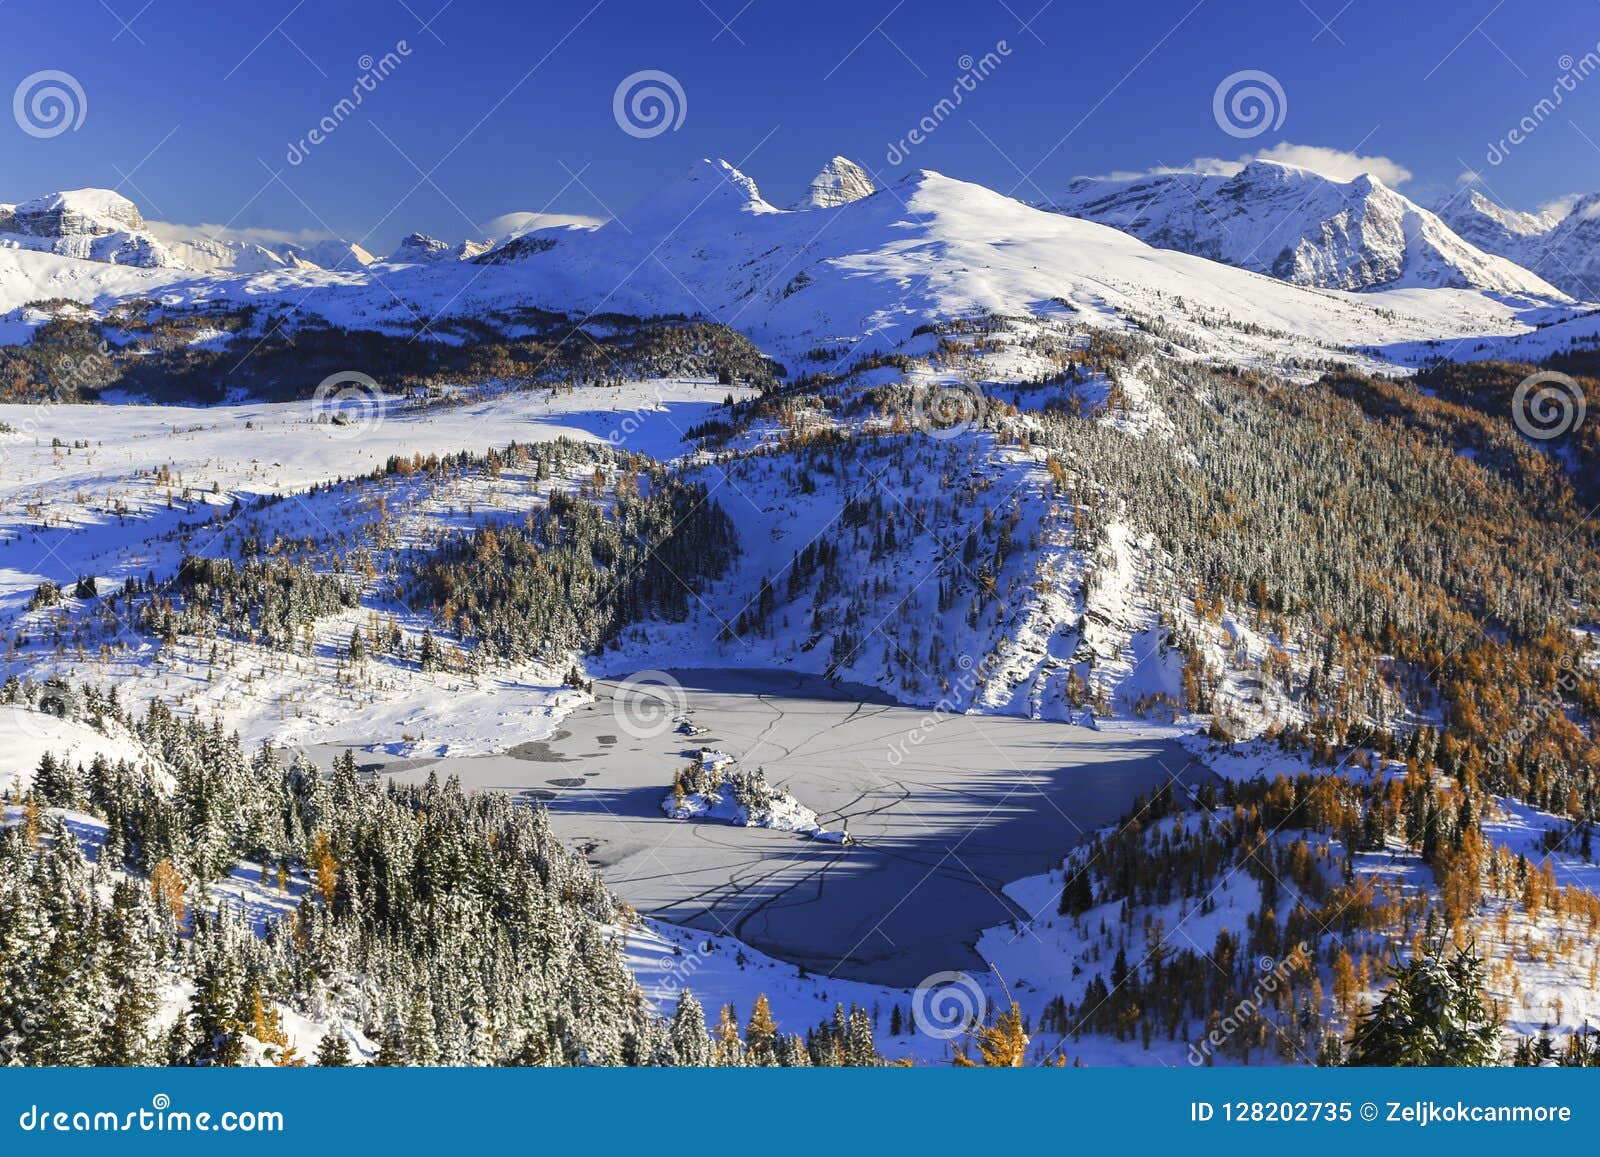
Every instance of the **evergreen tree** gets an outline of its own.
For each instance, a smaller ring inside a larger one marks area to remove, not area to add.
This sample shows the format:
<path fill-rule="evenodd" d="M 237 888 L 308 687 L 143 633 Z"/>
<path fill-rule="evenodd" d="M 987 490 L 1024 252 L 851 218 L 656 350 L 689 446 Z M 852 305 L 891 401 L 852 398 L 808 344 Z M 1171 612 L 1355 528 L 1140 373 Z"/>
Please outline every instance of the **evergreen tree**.
<path fill-rule="evenodd" d="M 1070 873 L 1064 884 L 1058 909 L 1061 915 L 1079 916 L 1094 906 L 1094 894 L 1089 869 L 1083 868 Z"/>
<path fill-rule="evenodd" d="M 354 1062 L 354 1054 L 344 1030 L 336 1023 L 323 1035 L 315 1054 L 315 1064 L 322 1067 L 350 1067 Z"/>
<path fill-rule="evenodd" d="M 680 1066 L 707 1067 L 713 1063 L 712 1044 L 707 1031 L 703 1008 L 691 991 L 685 989 L 680 992 L 678 1003 L 670 1024 L 670 1037 L 676 1061 Z"/>
<path fill-rule="evenodd" d="M 1485 995 L 1481 962 L 1469 947 L 1448 955 L 1441 939 L 1428 944 L 1425 954 L 1406 964 L 1389 967 L 1391 983 L 1380 1002 L 1363 1017 L 1351 1040 L 1347 1064 L 1354 1066 L 1408 1066 L 1454 1067 L 1491 1065 L 1499 1059 L 1500 1016 Z"/>

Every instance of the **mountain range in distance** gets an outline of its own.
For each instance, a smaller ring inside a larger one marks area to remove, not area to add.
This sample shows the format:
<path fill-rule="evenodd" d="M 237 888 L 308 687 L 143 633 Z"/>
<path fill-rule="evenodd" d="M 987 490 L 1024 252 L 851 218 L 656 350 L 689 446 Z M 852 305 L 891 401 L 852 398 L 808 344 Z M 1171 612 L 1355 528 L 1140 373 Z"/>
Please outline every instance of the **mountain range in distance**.
<path fill-rule="evenodd" d="M 1345 181 L 1289 164 L 1257 159 L 1231 172 L 1167 170 L 1131 176 L 1078 178 L 1038 208 L 1111 226 L 1159 248 L 1178 250 L 1304 286 L 1355 291 L 1396 288 L 1459 288 L 1600 301 L 1600 192 L 1571 200 L 1559 207 L 1533 214 L 1501 206 L 1476 189 L 1464 190 L 1430 211 L 1366 172 Z M 301 269 L 355 271 L 379 261 L 406 265 L 475 259 L 556 219 L 559 231 L 589 228 L 601 222 L 536 214 L 507 214 L 499 237 L 450 242 L 413 232 L 381 260 L 356 242 L 327 237 L 298 241 L 260 242 L 146 221 L 132 201 L 108 189 L 78 189 L 47 194 L 15 205 L 0 205 L 0 246 L 112 264 L 226 275 Z M 834 209 L 880 191 L 865 167 L 837 155 L 820 170 L 790 210 Z"/>

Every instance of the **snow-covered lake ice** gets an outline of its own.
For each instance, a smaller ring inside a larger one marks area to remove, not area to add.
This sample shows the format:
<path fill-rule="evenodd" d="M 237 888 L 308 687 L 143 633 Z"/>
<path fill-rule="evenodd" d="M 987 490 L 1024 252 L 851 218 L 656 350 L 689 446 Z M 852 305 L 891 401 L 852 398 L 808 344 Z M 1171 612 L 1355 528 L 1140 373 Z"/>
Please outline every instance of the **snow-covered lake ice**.
<path fill-rule="evenodd" d="M 838 686 L 820 677 L 779 671 L 674 671 L 683 693 L 669 711 L 640 711 L 617 681 L 596 682 L 595 701 L 568 714 L 551 738 L 506 753 L 433 759 L 361 756 L 363 765 L 410 782 L 454 773 L 466 789 L 504 790 L 549 807 L 555 829 L 598 868 L 618 895 L 649 916 L 731 936 L 813 972 L 898 986 L 914 986 L 935 970 L 983 968 L 973 946 L 983 929 L 1030 915 L 1002 894 L 1005 883 L 1049 869 L 1087 833 L 1117 820 L 1137 796 L 1176 778 L 1189 783 L 1210 775 L 1165 735 L 993 716 L 931 716 L 927 709 L 897 705 L 872 689 Z M 707 747 L 731 754 L 812 809 L 826 828 L 847 827 L 855 843 L 843 847 L 788 832 L 663 816 L 660 802 L 691 752 Z M 685 706 L 701 734 L 682 734 L 669 717 Z M 325 765 L 335 749 L 311 751 Z"/>

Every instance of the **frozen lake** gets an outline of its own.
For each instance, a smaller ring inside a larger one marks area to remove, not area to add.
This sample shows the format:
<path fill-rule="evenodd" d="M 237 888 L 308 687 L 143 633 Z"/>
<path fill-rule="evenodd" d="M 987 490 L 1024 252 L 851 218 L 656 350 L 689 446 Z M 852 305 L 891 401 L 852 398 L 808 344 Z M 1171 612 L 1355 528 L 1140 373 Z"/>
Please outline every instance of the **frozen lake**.
<path fill-rule="evenodd" d="M 1026 915 L 1000 893 L 1006 882 L 1052 868 L 1085 833 L 1119 819 L 1135 797 L 1176 777 L 1196 781 L 1209 775 L 1167 737 L 994 716 L 943 716 L 929 728 L 927 710 L 896 705 L 880 693 L 786 671 L 674 671 L 695 723 L 707 731 L 692 738 L 674 732 L 661 714 L 642 727 L 637 704 L 617 700 L 618 681 L 596 681 L 596 702 L 572 712 L 549 740 L 497 755 L 415 760 L 364 755 L 363 764 L 407 781 L 455 773 L 467 789 L 503 790 L 548 805 L 555 829 L 597 867 L 617 894 L 648 915 L 738 938 L 817 973 L 910 987 L 937 970 L 981 967 L 972 946 L 981 930 Z M 791 833 L 665 818 L 660 807 L 676 769 L 701 745 L 728 752 L 816 811 L 825 828 L 848 827 L 856 842 L 846 848 Z"/>

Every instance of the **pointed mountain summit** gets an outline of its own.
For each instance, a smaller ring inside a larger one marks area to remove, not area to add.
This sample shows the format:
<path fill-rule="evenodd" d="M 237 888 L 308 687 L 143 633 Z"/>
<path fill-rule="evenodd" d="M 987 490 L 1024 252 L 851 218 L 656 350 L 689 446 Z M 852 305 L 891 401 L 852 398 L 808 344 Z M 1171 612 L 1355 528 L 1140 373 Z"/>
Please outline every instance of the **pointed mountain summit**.
<path fill-rule="evenodd" d="M 690 218 L 702 219 L 723 214 L 764 214 L 781 211 L 763 199 L 756 182 L 726 160 L 703 158 L 693 164 L 682 177 L 640 199 L 619 214 L 623 231 L 670 232 Z M 600 232 L 613 228 L 607 224 Z"/>
<path fill-rule="evenodd" d="M 1517 262 L 1572 296 L 1584 301 L 1600 301 L 1600 193 L 1593 193 L 1535 214 L 1504 207 L 1473 189 L 1466 197 L 1455 197 L 1440 207 L 1439 214 L 1461 235 L 1484 250 Z"/>
<path fill-rule="evenodd" d="M 331 238 L 312 242 L 287 244 L 281 247 L 280 253 L 286 260 L 299 264 L 327 270 L 349 271 L 363 268 L 376 260 L 375 256 L 360 245 L 340 238 Z"/>
<path fill-rule="evenodd" d="M 806 192 L 791 208 L 798 210 L 832 208 L 870 196 L 878 190 L 867 172 L 858 164 L 842 156 L 834 156 L 811 181 Z"/>
<path fill-rule="evenodd" d="M 1560 223 L 1561 215 L 1553 212 L 1529 213 L 1501 206 L 1474 188 L 1463 197 L 1457 194 L 1440 205 L 1435 211 L 1457 234 L 1470 243 L 1488 252 L 1518 260 L 1516 253 L 1529 239 L 1545 236 Z"/>
<path fill-rule="evenodd" d="M 1079 178 L 1048 209 L 1113 226 L 1161 248 L 1176 249 L 1306 286 L 1348 290 L 1403 288 L 1468 288 L 1560 298 L 1559 289 L 1505 257 L 1482 251 L 1455 233 L 1444 221 L 1367 173 L 1343 182 L 1297 166 L 1256 159 L 1235 173 L 1168 171 L 1130 178 Z"/>

